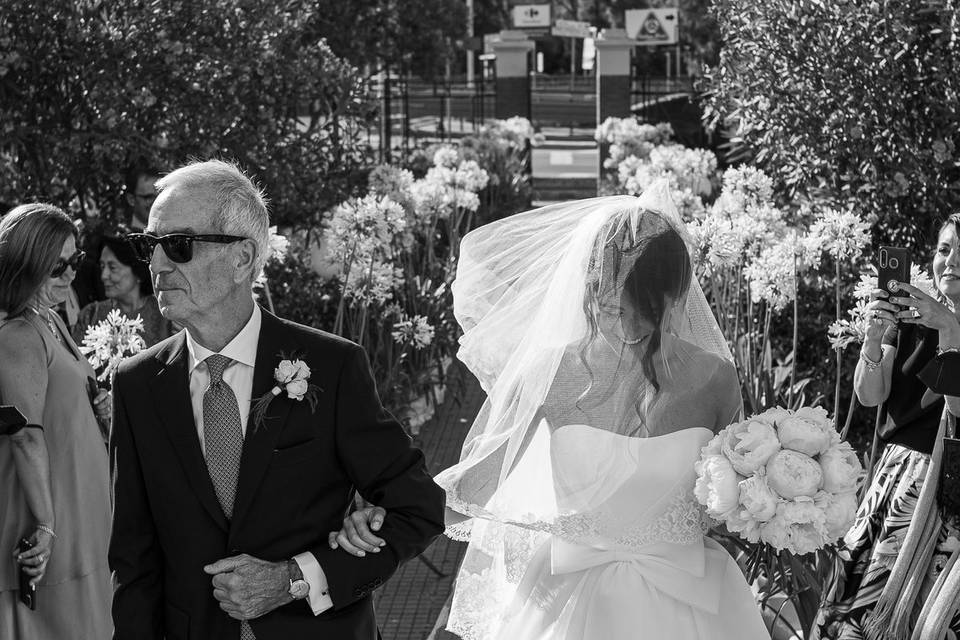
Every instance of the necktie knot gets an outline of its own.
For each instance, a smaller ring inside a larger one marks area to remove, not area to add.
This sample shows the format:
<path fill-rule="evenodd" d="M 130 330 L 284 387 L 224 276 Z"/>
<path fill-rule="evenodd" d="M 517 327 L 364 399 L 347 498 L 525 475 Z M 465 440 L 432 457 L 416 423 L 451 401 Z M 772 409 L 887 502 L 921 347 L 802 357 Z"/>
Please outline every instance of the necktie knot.
<path fill-rule="evenodd" d="M 207 366 L 210 377 L 210 386 L 219 384 L 222 380 L 222 376 L 225 370 L 233 360 L 230 358 L 219 354 L 215 354 L 206 358 L 205 362 Z"/>

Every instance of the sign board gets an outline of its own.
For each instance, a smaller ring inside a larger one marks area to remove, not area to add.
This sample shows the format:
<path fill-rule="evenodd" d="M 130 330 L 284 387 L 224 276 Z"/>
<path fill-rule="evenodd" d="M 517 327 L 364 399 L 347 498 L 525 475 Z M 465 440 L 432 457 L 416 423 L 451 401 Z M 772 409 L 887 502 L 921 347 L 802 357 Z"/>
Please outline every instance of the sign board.
<path fill-rule="evenodd" d="M 512 12 L 513 24 L 515 29 L 542 28 L 549 28 L 551 25 L 551 4 L 533 4 L 517 5 L 513 7 Z"/>
<path fill-rule="evenodd" d="M 581 21 L 563 20 L 557 20 L 550 33 L 555 36 L 573 38 L 588 38 L 592 37 L 592 31 L 589 23 Z"/>
<path fill-rule="evenodd" d="M 628 37 L 636 40 L 638 44 L 645 45 L 676 44 L 678 40 L 678 10 L 674 8 L 664 8 L 660 9 L 637 9 L 625 11 L 625 24 Z"/>
<path fill-rule="evenodd" d="M 492 33 L 490 34 L 485 34 L 483 37 L 483 52 L 486 54 L 493 54 L 493 44 L 501 40 L 499 33 Z"/>

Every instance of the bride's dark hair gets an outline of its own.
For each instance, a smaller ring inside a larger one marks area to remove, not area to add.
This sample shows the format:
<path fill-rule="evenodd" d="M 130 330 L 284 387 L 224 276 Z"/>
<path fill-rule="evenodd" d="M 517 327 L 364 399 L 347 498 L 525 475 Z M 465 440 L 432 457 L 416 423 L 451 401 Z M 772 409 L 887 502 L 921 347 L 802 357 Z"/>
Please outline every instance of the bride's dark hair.
<path fill-rule="evenodd" d="M 693 276 L 690 255 L 682 236 L 658 212 L 646 211 L 641 214 L 641 229 L 634 230 L 624 221 L 618 221 L 600 233 L 590 269 L 595 278 L 588 284 L 584 299 L 584 310 L 590 327 L 588 345 L 598 338 L 602 303 L 610 299 L 618 300 L 621 307 L 628 305 L 655 328 L 648 336 L 637 336 L 636 344 L 642 351 L 640 358 L 643 372 L 656 391 L 660 390 L 659 380 L 653 361 L 660 349 L 662 338 L 662 324 L 668 308 L 687 293 Z M 583 347 L 580 353 L 581 362 L 594 378 Z M 593 386 L 592 382 L 579 398 L 584 400 Z M 625 341 L 635 337 L 628 334 L 624 336 Z M 600 397 L 596 403 L 602 403 L 606 398 Z"/>
<path fill-rule="evenodd" d="M 658 392 L 660 383 L 652 360 L 661 347 L 663 321 L 668 307 L 686 295 L 690 285 L 692 272 L 689 253 L 682 237 L 671 227 L 648 239 L 644 245 L 629 271 L 624 282 L 622 297 L 623 302 L 632 306 L 640 316 L 649 321 L 655 328 L 650 335 L 641 358 L 644 373 Z"/>

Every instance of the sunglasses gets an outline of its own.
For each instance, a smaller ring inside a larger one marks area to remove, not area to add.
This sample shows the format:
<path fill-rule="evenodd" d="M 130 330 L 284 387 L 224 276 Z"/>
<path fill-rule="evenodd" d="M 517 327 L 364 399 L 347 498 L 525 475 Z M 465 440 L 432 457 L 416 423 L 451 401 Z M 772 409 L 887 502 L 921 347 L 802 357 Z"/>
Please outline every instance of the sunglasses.
<path fill-rule="evenodd" d="M 66 259 L 62 258 L 58 258 L 57 262 L 50 274 L 50 278 L 58 278 L 63 275 L 68 267 L 72 268 L 74 272 L 78 271 L 80 266 L 86 255 L 84 251 L 78 249 L 71 257 Z"/>
<path fill-rule="evenodd" d="M 139 260 L 146 263 L 150 263 L 156 247 L 160 245 L 169 259 L 175 263 L 187 263 L 193 259 L 194 242 L 205 242 L 223 244 L 229 244 L 248 239 L 240 236 L 216 234 L 191 234 L 175 233 L 162 236 L 157 236 L 145 233 L 127 234 L 126 239 Z"/>

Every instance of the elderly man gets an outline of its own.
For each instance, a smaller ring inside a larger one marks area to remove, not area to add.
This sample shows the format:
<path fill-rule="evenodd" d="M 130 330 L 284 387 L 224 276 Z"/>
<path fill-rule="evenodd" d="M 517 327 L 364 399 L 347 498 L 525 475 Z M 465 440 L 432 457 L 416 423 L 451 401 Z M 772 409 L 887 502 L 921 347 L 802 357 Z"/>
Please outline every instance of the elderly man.
<path fill-rule="evenodd" d="M 263 196 L 250 180 L 231 164 L 212 161 L 190 164 L 162 178 L 145 233 L 129 236 L 142 259 L 148 260 L 162 314 L 186 329 L 120 365 L 114 384 L 114 425 L 110 445 L 115 504 L 109 559 L 116 584 L 113 607 L 116 639 L 375 639 L 377 633 L 370 593 L 390 577 L 399 564 L 422 552 L 443 529 L 444 495 L 427 473 L 422 454 L 412 446 L 399 424 L 381 407 L 363 350 L 349 341 L 277 318 L 255 306 L 250 287 L 268 254 L 268 216 Z M 386 544 L 360 558 L 329 547 L 326 533 L 339 529 L 356 491 L 389 511 L 380 530 Z"/>

